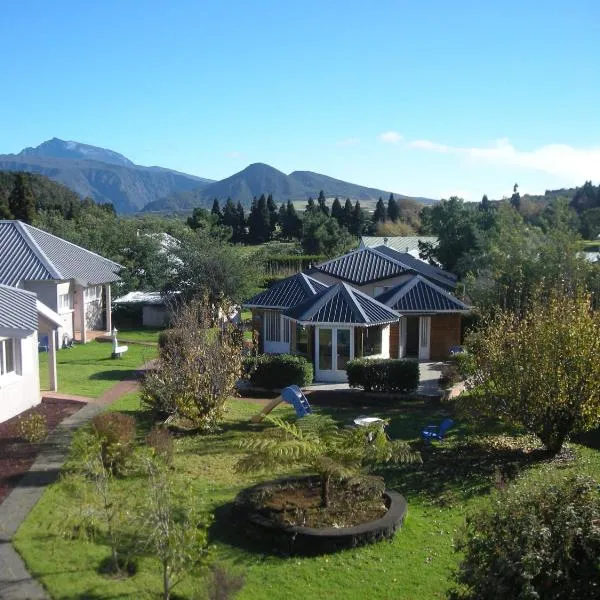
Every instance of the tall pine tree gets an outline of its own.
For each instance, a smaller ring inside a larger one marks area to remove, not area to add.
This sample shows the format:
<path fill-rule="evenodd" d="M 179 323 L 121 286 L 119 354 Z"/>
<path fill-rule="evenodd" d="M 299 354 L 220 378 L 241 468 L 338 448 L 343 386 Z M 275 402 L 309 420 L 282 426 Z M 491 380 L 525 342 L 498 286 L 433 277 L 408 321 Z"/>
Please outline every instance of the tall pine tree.
<path fill-rule="evenodd" d="M 357 200 L 354 206 L 352 213 L 352 218 L 351 222 L 350 231 L 354 236 L 360 237 L 364 231 L 366 218 L 358 200 Z"/>
<path fill-rule="evenodd" d="M 387 218 L 394 222 L 397 222 L 399 217 L 399 207 L 397 202 L 394 197 L 393 193 L 391 193 L 388 200 L 387 211 Z"/>
<path fill-rule="evenodd" d="M 510 200 L 511 205 L 518 211 L 520 210 L 521 203 L 521 199 L 520 195 L 518 191 L 518 185 L 519 184 L 515 183 L 513 189 L 513 193 Z"/>
<path fill-rule="evenodd" d="M 212 210 L 211 208 L 211 213 L 215 218 L 218 225 L 222 224 L 223 220 L 223 216 L 221 211 L 219 202 L 217 198 L 214 198 L 213 203 Z"/>
<path fill-rule="evenodd" d="M 339 197 L 335 197 L 331 207 L 331 214 L 332 218 L 336 219 L 336 220 L 340 226 L 345 226 L 344 219 L 344 210 L 338 198 Z"/>
<path fill-rule="evenodd" d="M 386 219 L 386 208 L 382 198 L 380 197 L 376 205 L 375 211 L 372 216 L 372 221 L 375 227 L 376 227 L 378 223 L 383 223 Z"/>
<path fill-rule="evenodd" d="M 318 207 L 321 212 L 327 216 L 329 216 L 329 209 L 326 204 L 326 199 L 323 190 L 321 190 L 318 197 L 317 201 L 318 203 Z"/>

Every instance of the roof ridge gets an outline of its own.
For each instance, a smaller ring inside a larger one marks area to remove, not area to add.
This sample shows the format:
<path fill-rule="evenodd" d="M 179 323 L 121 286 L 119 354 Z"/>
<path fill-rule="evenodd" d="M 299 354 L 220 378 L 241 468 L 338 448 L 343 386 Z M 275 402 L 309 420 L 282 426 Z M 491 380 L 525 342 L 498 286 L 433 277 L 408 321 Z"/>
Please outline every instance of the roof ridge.
<path fill-rule="evenodd" d="M 415 268 L 408 265 L 404 263 L 398 259 L 388 255 L 378 250 L 379 246 L 375 247 L 366 247 L 364 248 L 370 250 L 380 257 L 399 265 L 406 270 L 413 272 L 418 272 Z M 384 246 L 384 247 L 388 248 L 394 252 L 402 254 L 395 249 Z"/>
<path fill-rule="evenodd" d="M 73 246 L 88 253 L 93 255 L 102 260 L 110 263 L 120 268 L 124 268 L 123 265 L 111 260 L 104 257 L 79 245 L 69 241 L 37 227 L 17 221 L 18 222 L 25 227 L 29 229 L 33 229 L 58 240 L 63 243 Z M 27 235 L 31 235 L 29 231 Z"/>
<path fill-rule="evenodd" d="M 337 293 L 335 288 L 338 288 L 340 284 L 337 284 L 328 288 L 319 293 L 323 294 L 322 295 L 315 304 L 311 306 L 313 314 L 317 312 Z M 301 317 L 305 316 L 308 309 L 302 313 Z M 312 299 L 309 298 L 306 302 L 310 302 Z"/>
<path fill-rule="evenodd" d="M 30 226 L 19 220 L 15 220 L 13 221 L 14 226 L 31 248 L 53 279 L 57 280 L 61 280 L 65 279 L 36 241 L 31 234 L 29 230 Z"/>
<path fill-rule="evenodd" d="M 365 322 L 369 322 L 370 320 L 366 313 L 360 304 L 357 300 L 354 295 L 354 288 L 348 284 L 342 282 L 343 289 L 351 302 L 358 310 L 361 316 Z"/>
<path fill-rule="evenodd" d="M 419 281 L 423 281 L 425 279 L 421 274 L 416 274 L 410 279 L 398 285 L 399 288 L 395 294 L 389 299 L 390 304 L 395 304 L 403 297 L 412 289 L 416 286 Z"/>
<path fill-rule="evenodd" d="M 433 288 L 440 293 L 441 293 L 449 299 L 453 301 L 455 300 L 466 306 L 468 306 L 458 298 L 440 286 L 429 280 L 425 277 L 418 275 L 423 282 L 427 285 Z"/>

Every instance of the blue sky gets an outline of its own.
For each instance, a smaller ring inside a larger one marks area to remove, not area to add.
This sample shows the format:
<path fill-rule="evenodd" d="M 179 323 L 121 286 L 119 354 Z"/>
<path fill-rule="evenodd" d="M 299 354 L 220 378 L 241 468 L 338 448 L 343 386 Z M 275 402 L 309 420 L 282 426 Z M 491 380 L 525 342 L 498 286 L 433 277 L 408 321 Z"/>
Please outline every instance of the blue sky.
<path fill-rule="evenodd" d="M 456 195 L 477 201 L 484 192 L 493 197 L 508 196 L 515 181 L 525 193 L 600 180 L 600 3 L 596 0 L 501 2 L 421 1 L 238 2 L 129 0 L 97 2 L 30 0 L 3 4 L 0 22 L 1 79 L 0 110 L 0 153 L 11 153 L 53 137 L 84 142 L 117 150 L 138 164 L 164 166 L 210 178 L 221 179 L 254 162 L 265 162 L 285 172 L 308 170 L 400 193 L 437 197 Z"/>

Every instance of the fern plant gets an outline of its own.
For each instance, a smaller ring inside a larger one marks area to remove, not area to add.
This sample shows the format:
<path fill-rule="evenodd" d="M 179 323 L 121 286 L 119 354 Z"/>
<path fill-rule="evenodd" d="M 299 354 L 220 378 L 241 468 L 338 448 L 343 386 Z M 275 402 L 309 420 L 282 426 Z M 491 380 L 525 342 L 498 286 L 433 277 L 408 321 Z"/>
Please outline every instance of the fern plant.
<path fill-rule="evenodd" d="M 368 473 L 374 466 L 385 463 L 404 463 L 420 461 L 420 455 L 412 451 L 406 442 L 389 440 L 381 423 L 366 427 L 342 428 L 329 416 L 312 414 L 292 422 L 273 416 L 267 416 L 264 420 L 272 425 L 257 435 L 248 437 L 240 442 L 240 447 L 248 453 L 237 462 L 236 469 L 240 472 L 259 472 L 288 467 L 305 468 L 317 474 L 320 480 L 322 507 L 329 507 L 332 480 L 343 482 L 362 474 Z"/>

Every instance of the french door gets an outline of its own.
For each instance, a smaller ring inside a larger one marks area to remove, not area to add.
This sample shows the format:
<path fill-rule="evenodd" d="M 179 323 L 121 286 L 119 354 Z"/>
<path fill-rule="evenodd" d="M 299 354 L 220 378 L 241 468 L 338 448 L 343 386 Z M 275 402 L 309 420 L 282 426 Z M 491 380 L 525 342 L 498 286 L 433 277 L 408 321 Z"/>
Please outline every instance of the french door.
<path fill-rule="evenodd" d="M 346 363 L 354 357 L 354 332 L 353 328 L 334 327 L 315 327 L 316 367 L 316 380 L 321 381 L 341 382 L 347 380 L 346 369 Z"/>

